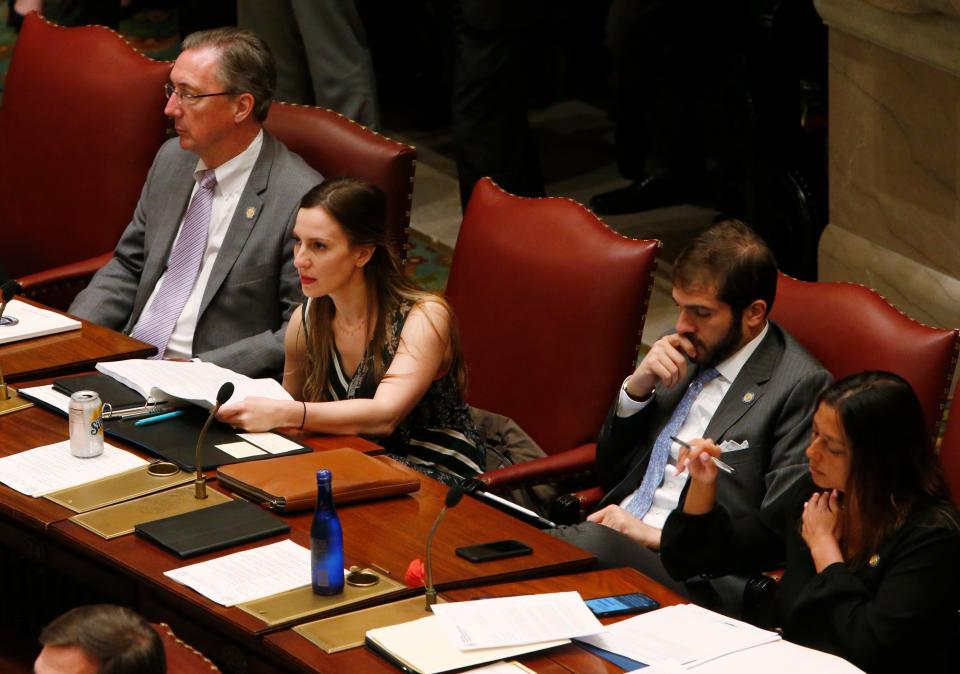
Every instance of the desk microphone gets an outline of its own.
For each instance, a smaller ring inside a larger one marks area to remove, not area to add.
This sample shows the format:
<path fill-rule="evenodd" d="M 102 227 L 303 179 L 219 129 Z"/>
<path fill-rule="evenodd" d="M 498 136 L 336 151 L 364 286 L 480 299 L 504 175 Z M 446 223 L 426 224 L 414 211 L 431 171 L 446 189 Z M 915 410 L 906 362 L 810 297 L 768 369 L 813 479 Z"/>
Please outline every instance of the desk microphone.
<path fill-rule="evenodd" d="M 220 408 L 233 394 L 235 388 L 233 382 L 226 382 L 220 388 L 217 394 L 215 405 L 211 410 L 199 436 L 195 451 L 195 466 L 196 470 L 195 487 L 195 499 L 207 499 L 206 487 L 205 484 L 206 480 L 202 470 L 201 455 L 201 450 L 208 430 L 216 414 Z"/>
<path fill-rule="evenodd" d="M 21 292 L 22 286 L 15 280 L 9 278 L 0 288 L 0 293 L 2 293 L 2 302 L 0 302 L 0 326 L 9 324 L 14 326 L 18 321 L 14 318 L 3 318 L 3 314 L 8 303 L 13 297 Z"/>
<path fill-rule="evenodd" d="M 433 540 L 436 532 L 447 510 L 457 505 L 461 500 L 463 496 L 463 489 L 458 485 L 453 485 L 449 489 L 445 498 L 444 506 L 438 514 L 428 535 L 426 547 L 426 582 L 425 597 L 426 603 L 425 610 L 430 612 L 430 606 L 436 604 L 437 600 L 437 592 L 433 584 L 432 573 L 432 558 L 431 553 Z"/>

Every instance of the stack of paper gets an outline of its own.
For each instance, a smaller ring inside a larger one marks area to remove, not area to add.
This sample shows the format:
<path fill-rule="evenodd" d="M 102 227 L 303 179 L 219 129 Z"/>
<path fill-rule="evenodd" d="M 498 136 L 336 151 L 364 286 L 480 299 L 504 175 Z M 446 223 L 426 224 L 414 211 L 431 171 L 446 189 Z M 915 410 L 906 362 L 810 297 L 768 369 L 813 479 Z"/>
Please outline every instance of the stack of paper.
<path fill-rule="evenodd" d="M 192 403 L 209 409 L 214 406 L 217 394 L 222 385 L 227 382 L 233 383 L 235 388 L 231 401 L 238 401 L 254 396 L 282 400 L 292 400 L 292 398 L 275 379 L 253 379 L 211 363 L 136 359 L 120 361 L 97 363 L 96 369 L 133 389 L 148 399 L 161 402 L 174 398 Z"/>
<path fill-rule="evenodd" d="M 80 329 L 81 322 L 58 313 L 39 308 L 12 298 L 4 311 L 4 317 L 16 318 L 18 322 L 14 325 L 0 325 L 0 344 Z"/>
<path fill-rule="evenodd" d="M 440 604 L 432 606 L 435 615 L 423 619 L 368 631 L 366 637 L 367 645 L 388 659 L 409 671 L 430 674 L 457 670 L 569 643 L 570 637 L 596 633 L 603 628 L 575 591 Z"/>
<path fill-rule="evenodd" d="M 649 665 L 673 662 L 680 664 L 689 669 L 726 655 L 780 640 L 779 634 L 770 632 L 691 604 L 667 607 L 610 625 L 602 634 L 580 638 L 579 640 L 597 647 Z"/>
<path fill-rule="evenodd" d="M 228 555 L 165 572 L 166 576 L 193 589 L 215 602 L 227 607 L 269 596 L 310 584 L 310 550 L 289 540 Z"/>
<path fill-rule="evenodd" d="M 39 447 L 5 457 L 0 458 L 0 481 L 17 491 L 33 497 L 38 497 L 48 493 L 84 484 L 146 465 L 148 461 L 105 443 L 103 455 L 91 458 L 78 458 L 71 455 L 70 442 L 66 441 Z"/>

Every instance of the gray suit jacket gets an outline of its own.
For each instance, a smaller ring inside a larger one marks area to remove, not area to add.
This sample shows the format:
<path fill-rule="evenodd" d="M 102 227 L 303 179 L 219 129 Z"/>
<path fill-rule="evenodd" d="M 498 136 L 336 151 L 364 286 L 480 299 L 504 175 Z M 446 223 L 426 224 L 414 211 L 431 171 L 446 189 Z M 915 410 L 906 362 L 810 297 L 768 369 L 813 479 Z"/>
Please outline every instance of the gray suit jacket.
<path fill-rule="evenodd" d="M 297 272 L 293 266 L 292 231 L 300 198 L 313 186 L 321 182 L 322 177 L 276 139 L 264 132 L 263 144 L 232 219 L 205 290 L 193 342 L 194 356 L 251 376 L 278 375 L 283 364 L 283 333 L 293 309 L 303 301 Z M 197 156 L 180 148 L 178 139 L 171 139 L 162 146 L 151 168 L 133 218 L 118 243 L 112 260 L 98 271 L 88 287 L 77 296 L 69 310 L 73 315 L 128 333 L 136 323 L 155 285 L 162 275 L 193 188 Z"/>
<path fill-rule="evenodd" d="M 819 392 L 831 382 L 831 375 L 783 329 L 771 322 L 769 332 L 739 373 L 708 424 L 704 435 L 719 444 L 725 440 L 749 441 L 749 448 L 724 454 L 723 460 L 737 471 L 732 475 L 721 472 L 718 479 L 717 501 L 734 517 L 769 504 L 785 491 L 806 468 L 805 449 L 809 440 L 814 403 Z M 698 368 L 690 367 L 686 379 L 673 388 L 657 390 L 651 403 L 635 415 L 625 418 L 617 418 L 615 401 L 598 441 L 597 468 L 601 484 L 607 491 L 599 507 L 618 503 L 638 486 L 643 478 L 655 439 L 677 405 Z"/>

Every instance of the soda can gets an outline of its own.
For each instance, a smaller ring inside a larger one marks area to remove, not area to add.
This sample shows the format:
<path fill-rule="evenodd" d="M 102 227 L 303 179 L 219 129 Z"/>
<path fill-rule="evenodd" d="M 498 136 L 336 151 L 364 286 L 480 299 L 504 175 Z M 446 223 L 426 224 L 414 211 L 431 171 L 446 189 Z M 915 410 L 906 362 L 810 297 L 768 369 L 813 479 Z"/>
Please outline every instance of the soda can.
<path fill-rule="evenodd" d="M 98 392 L 89 390 L 74 392 L 71 396 L 69 407 L 69 424 L 70 446 L 72 455 L 81 458 L 90 458 L 98 456 L 103 453 L 104 443 L 102 412 L 102 405 Z"/>

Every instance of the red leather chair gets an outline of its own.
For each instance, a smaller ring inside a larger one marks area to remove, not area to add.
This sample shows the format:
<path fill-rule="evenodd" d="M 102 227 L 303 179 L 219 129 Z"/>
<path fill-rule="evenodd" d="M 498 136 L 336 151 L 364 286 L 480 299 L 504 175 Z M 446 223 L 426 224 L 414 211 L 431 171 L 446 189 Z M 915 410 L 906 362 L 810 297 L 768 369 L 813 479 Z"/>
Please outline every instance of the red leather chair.
<path fill-rule="evenodd" d="M 941 442 L 939 456 L 947 478 L 954 504 L 960 509 L 960 401 L 955 390 L 953 401 L 950 407 L 943 437 Z"/>
<path fill-rule="evenodd" d="M 483 474 L 482 480 L 493 487 L 547 480 L 594 465 L 595 441 L 619 384 L 632 368 L 644 322 L 660 241 L 634 240 L 618 234 L 580 204 L 565 198 L 528 199 L 508 194 L 486 177 L 476 184 L 464 216 L 452 262 L 446 295 L 457 318 L 468 375 L 467 399 L 472 405 L 513 418 L 550 456 Z"/>
<path fill-rule="evenodd" d="M 957 354 L 959 330 L 931 327 L 915 321 L 894 307 L 875 291 L 859 284 L 836 282 L 805 282 L 780 274 L 776 299 L 770 317 L 789 332 L 838 379 L 865 370 L 887 370 L 903 376 L 914 389 L 923 407 L 933 434 L 937 434 Z"/>
<path fill-rule="evenodd" d="M 153 61 L 135 51 L 115 32 L 100 26 L 60 28 L 32 13 L 26 17 L 12 57 L 0 113 L 0 221 L 3 231 L 0 262 L 10 276 L 21 280 L 26 295 L 63 309 L 110 255 L 123 230 L 129 222 L 154 156 L 166 137 L 163 87 L 172 64 Z"/>
<path fill-rule="evenodd" d="M 151 627 L 160 635 L 164 647 L 167 670 L 170 674 L 198 674 L 222 671 L 201 653 L 177 637 L 167 623 L 150 623 Z"/>
<path fill-rule="evenodd" d="M 380 187 L 387 197 L 387 232 L 399 251 L 406 245 L 413 191 L 416 154 L 415 148 L 385 137 L 329 109 L 284 103 L 274 103 L 271 107 L 264 127 L 326 178 L 349 177 L 361 179 Z"/>

